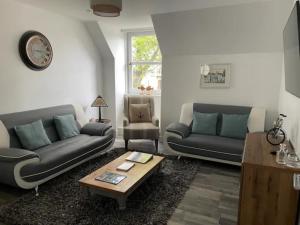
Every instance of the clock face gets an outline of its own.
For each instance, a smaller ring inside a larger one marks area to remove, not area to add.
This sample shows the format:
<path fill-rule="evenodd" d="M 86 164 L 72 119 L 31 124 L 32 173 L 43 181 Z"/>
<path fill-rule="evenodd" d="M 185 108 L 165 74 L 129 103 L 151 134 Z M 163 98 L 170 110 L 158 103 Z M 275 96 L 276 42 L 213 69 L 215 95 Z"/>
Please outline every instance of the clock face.
<path fill-rule="evenodd" d="M 42 34 L 38 32 L 34 31 L 29 31 L 24 34 L 21 39 L 19 45 L 19 49 L 21 57 L 24 63 L 30 68 L 34 70 L 42 70 L 48 67 L 52 61 L 53 53 L 51 45 L 48 39 Z"/>

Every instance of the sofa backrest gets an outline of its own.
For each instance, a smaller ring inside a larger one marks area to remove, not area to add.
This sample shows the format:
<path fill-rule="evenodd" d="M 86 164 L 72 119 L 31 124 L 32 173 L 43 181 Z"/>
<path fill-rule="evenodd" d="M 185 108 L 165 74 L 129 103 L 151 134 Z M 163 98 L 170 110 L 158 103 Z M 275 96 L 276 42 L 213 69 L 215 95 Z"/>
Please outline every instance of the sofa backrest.
<path fill-rule="evenodd" d="M 73 105 L 61 105 L 63 106 L 58 106 L 47 108 L 40 109 L 21 112 L 0 115 L 0 119 L 3 123 L 7 129 L 10 137 L 10 147 L 15 148 L 21 148 L 21 144 L 13 128 L 18 125 L 22 125 L 30 123 L 35 121 L 41 119 L 47 134 L 51 142 L 55 142 L 59 140 L 58 133 L 57 133 L 53 119 L 54 116 L 59 115 L 73 114 L 76 120 L 76 113 Z M 80 127 L 79 123 L 77 127 Z"/>
<path fill-rule="evenodd" d="M 249 132 L 262 132 L 264 131 L 265 123 L 265 109 L 261 108 L 244 106 L 219 105 L 214 104 L 191 103 L 186 103 L 182 105 L 181 113 L 179 122 L 188 125 L 186 126 L 190 126 L 192 122 L 193 118 L 193 111 L 205 113 L 236 114 L 251 114 L 249 115 L 248 126 Z"/>

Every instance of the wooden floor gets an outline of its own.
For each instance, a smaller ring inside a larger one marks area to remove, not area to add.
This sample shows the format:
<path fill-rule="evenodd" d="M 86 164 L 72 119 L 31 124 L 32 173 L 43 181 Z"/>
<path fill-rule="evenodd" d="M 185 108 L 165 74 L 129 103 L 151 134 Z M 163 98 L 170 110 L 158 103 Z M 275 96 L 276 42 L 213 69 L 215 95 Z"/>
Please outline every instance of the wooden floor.
<path fill-rule="evenodd" d="M 179 205 L 167 225 L 236 225 L 237 223 L 238 202 L 239 190 L 239 177 L 240 173 L 238 167 L 229 166 L 225 166 L 221 164 L 213 163 L 204 163 L 200 171 L 199 171 L 182 201 Z M 5 187 L 0 186 L 0 205 L 13 200 L 22 193 L 17 189 L 8 189 Z M 154 144 L 151 142 L 131 142 L 128 148 L 135 149 L 141 149 L 146 151 L 149 149 L 154 148 Z M 114 147 L 124 147 L 124 144 L 122 140 L 117 140 Z M 159 152 L 164 152 L 163 146 L 159 144 Z"/>
<path fill-rule="evenodd" d="M 169 222 L 168 225 L 236 225 L 237 223 L 238 204 L 239 194 L 239 171 L 238 169 L 226 167 L 224 169 L 221 164 L 219 168 L 211 168 L 208 164 L 208 167 L 203 167 L 199 173 L 196 176 L 189 189 L 186 193 L 184 198 L 177 208 Z"/>
<path fill-rule="evenodd" d="M 186 193 L 184 198 L 169 221 L 168 225 L 237 225 L 238 204 L 239 198 L 240 168 L 236 166 L 232 166 L 211 162 L 204 162 L 203 166 L 196 176 L 189 189 Z M 138 149 L 142 149 L 146 151 L 153 146 L 153 142 L 142 142 L 137 141 L 129 143 L 129 148 Z M 165 153 L 165 150 L 162 145 L 159 145 L 159 152 Z M 121 146 L 124 144 L 119 139 L 115 145 Z"/>

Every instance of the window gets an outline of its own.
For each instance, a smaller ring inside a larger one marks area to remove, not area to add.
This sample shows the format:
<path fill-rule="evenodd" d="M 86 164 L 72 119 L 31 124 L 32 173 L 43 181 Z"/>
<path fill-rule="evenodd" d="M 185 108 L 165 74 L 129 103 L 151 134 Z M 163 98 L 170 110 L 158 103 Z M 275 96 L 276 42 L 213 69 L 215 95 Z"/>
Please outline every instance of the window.
<path fill-rule="evenodd" d="M 161 91 L 161 54 L 156 36 L 154 32 L 135 32 L 131 33 L 128 33 L 127 40 L 127 46 L 128 52 L 127 57 L 128 91 L 129 93 L 134 94 L 138 93 L 138 88 L 142 86 L 146 87 L 151 86 L 154 94 L 160 95 Z"/>

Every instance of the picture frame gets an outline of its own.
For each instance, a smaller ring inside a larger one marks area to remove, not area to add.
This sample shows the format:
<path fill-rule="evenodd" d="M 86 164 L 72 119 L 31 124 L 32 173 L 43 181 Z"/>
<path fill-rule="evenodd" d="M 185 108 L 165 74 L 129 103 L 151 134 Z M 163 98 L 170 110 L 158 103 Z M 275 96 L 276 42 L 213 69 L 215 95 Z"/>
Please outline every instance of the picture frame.
<path fill-rule="evenodd" d="M 231 64 L 227 63 L 225 64 L 202 64 L 200 67 L 200 72 L 201 76 L 200 81 L 200 87 L 203 88 L 230 88 L 231 72 Z"/>

